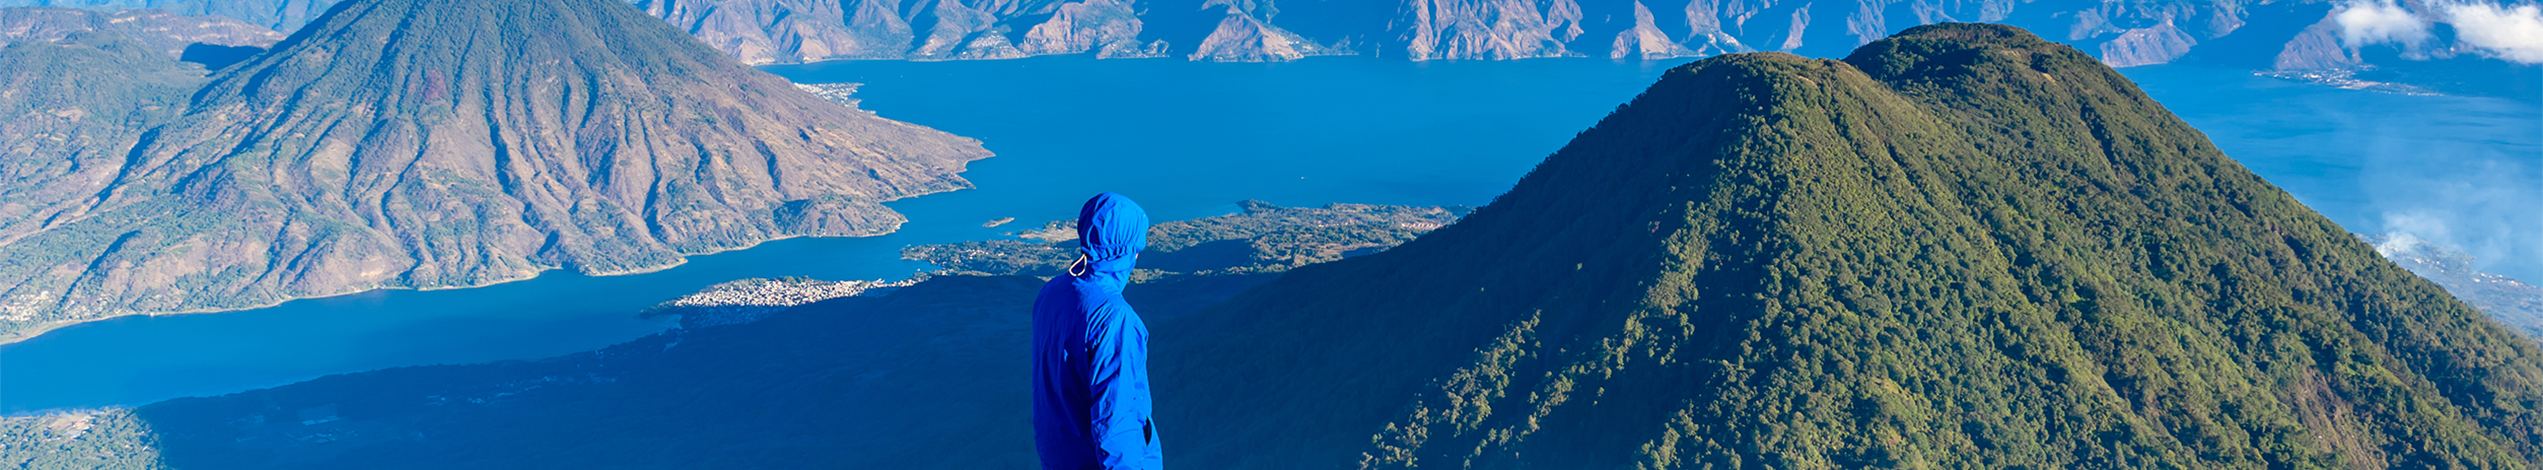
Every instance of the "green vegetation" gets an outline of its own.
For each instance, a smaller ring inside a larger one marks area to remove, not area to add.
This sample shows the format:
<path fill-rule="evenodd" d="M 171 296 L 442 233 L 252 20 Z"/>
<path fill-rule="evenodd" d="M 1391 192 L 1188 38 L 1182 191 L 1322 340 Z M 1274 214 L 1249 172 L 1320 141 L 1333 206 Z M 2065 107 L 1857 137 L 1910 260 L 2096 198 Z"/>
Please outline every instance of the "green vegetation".
<path fill-rule="evenodd" d="M 129 410 L 109 410 L 60 413 L 40 416 L 0 418 L 0 467 L 33 470 L 133 470 L 162 468 L 158 450 L 148 427 Z"/>
<path fill-rule="evenodd" d="M 2201 136 L 2092 57 L 2006 26 L 1952 24 L 1913 29 L 1833 62 L 1772 53 L 1719 56 L 1678 69 L 1536 168 L 1509 193 L 1459 223 L 1382 254 L 1306 267 L 1182 322 L 1156 326 L 1161 428 L 1181 464 L 1207 468 L 1778 468 L 2527 468 L 2542 455 L 2543 349 L 2408 272 L 2222 155 Z"/>

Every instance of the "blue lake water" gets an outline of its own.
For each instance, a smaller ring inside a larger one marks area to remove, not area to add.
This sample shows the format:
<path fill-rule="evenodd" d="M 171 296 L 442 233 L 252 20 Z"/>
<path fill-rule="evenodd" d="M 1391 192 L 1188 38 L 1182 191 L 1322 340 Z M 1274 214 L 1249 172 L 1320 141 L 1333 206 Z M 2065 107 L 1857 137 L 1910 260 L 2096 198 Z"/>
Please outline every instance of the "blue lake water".
<path fill-rule="evenodd" d="M 941 62 L 842 62 L 766 68 L 802 83 L 859 82 L 863 109 L 982 140 L 998 157 L 973 163 L 965 175 L 980 188 L 894 202 L 912 221 L 896 233 L 874 238 L 780 240 L 747 250 L 695 257 L 680 267 L 647 274 L 596 278 L 560 273 L 484 288 L 427 292 L 391 291 L 292 302 L 272 308 L 216 314 L 117 319 L 66 328 L 0 349 L 0 412 L 141 404 L 176 397 L 228 393 L 339 373 L 403 366 L 543 357 L 596 348 L 658 331 L 663 325 L 634 319 L 632 312 L 715 283 L 747 277 L 804 276 L 828 279 L 900 278 L 928 267 L 897 257 L 907 245 L 985 239 L 1070 216 L 1087 195 L 1118 191 L 1139 200 L 1160 221 L 1231 213 L 1240 199 L 1260 199 L 1288 206 L 1338 202 L 1433 205 L 1487 203 L 1549 153 L 1679 62 L 1644 63 L 1583 59 L 1421 63 L 1359 58 L 1320 58 L 1285 64 L 1230 64 L 1047 57 L 1005 61 Z M 2128 70 L 2148 91 L 2211 135 L 2229 154 L 2354 230 L 2383 231 L 2387 212 L 2409 212 L 2417 201 L 2456 202 L 2452 224 L 2514 226 L 2506 209 L 2537 208 L 2515 191 L 2481 200 L 2402 197 L 2456 181 L 2531 183 L 2543 165 L 2543 109 L 2501 100 L 2386 95 L 2301 85 L 2224 70 L 2157 67 Z M 982 222 L 1015 216 L 1016 224 L 984 229 Z"/>
<path fill-rule="evenodd" d="M 2228 155 L 2350 230 L 2363 233 L 2404 232 L 2476 255 L 2482 269 L 2534 282 L 2543 280 L 2543 104 L 2485 97 L 2413 96 L 2335 89 L 2228 71 L 2184 66 L 2158 66 L 2122 69 L 2149 94 L 2208 135 Z"/>
<path fill-rule="evenodd" d="M 980 188 L 889 203 L 912 220 L 894 234 L 874 238 L 780 240 L 745 250 L 695 257 L 677 268 L 641 275 L 592 277 L 556 272 L 535 279 L 475 289 L 383 292 L 290 302 L 273 308 L 213 314 L 113 319 L 65 328 L 0 348 L 0 412 L 141 404 L 175 397 L 219 394 L 277 385 L 331 374 L 402 366 L 546 357 L 596 348 L 659 331 L 664 325 L 636 320 L 632 312 L 719 282 L 748 277 L 803 276 L 827 279 L 901 278 L 928 267 L 897 257 L 907 245 L 983 239 L 1073 216 L 1079 203 L 1098 191 L 1118 191 L 1139 200 L 1158 221 L 1233 213 L 1239 200 L 1260 199 L 1288 206 L 1338 202 L 1437 205 L 1486 203 L 1558 146 L 1648 85 L 1670 64 L 1575 60 L 1422 64 L 1340 57 L 1283 64 L 1231 64 L 1048 57 L 986 62 L 841 62 L 768 69 L 804 83 L 859 82 L 863 109 L 979 139 L 999 156 L 973 163 L 964 175 Z M 1015 224 L 984 229 L 982 222 L 1015 216 Z"/>

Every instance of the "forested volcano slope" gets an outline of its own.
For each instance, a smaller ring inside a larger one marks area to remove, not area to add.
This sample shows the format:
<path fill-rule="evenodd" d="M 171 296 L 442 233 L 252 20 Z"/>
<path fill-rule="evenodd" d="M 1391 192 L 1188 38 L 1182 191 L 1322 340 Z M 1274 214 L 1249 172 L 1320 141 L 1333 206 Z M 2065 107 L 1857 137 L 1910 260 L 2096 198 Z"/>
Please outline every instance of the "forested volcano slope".
<path fill-rule="evenodd" d="M 977 141 L 874 116 L 809 94 L 785 80 L 743 65 L 617 0 L 354 0 L 345 2 L 262 55 L 224 69 L 191 95 L 184 114 L 147 132 L 104 178 L 65 194 L 72 202 L 33 223 L 0 227 L 0 341 L 61 324 L 116 315 L 253 307 L 291 298 L 349 293 L 384 287 L 458 287 L 521 279 L 555 267 L 601 275 L 676 265 L 682 255 L 744 247 L 773 238 L 808 235 L 857 236 L 888 232 L 903 220 L 882 201 L 968 187 L 957 175 L 968 161 L 989 156 Z"/>
<path fill-rule="evenodd" d="M 0 93 L 0 182 L 0 236 L 0 246 L 40 226 L 55 213 L 77 208 L 87 194 L 112 176 L 117 166 L 145 130 L 181 114 L 188 93 L 205 82 L 205 69 L 181 62 L 140 41 L 110 31 L 78 31 L 56 41 L 20 41 L 0 48 Z"/>
<path fill-rule="evenodd" d="M 2528 468 L 2542 454 L 2543 350 L 2406 270 L 2234 162 L 2118 74 L 2084 54 L 2007 26 L 1948 24 L 1916 28 L 1862 48 L 1842 62 L 1771 53 L 1725 55 L 1680 68 L 1546 160 L 1505 195 L 1458 223 L 1385 253 L 1306 267 L 1188 319 L 1155 327 L 1160 432 L 1178 465 L 1206 468 L 1858 468 Z"/>

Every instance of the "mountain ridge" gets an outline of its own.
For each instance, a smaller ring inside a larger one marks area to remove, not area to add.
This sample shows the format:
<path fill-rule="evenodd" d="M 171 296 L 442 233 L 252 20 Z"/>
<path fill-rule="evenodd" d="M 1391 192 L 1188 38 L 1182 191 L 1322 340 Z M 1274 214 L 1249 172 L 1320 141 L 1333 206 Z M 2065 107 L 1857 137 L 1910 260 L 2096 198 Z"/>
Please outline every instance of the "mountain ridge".
<path fill-rule="evenodd" d="M 2016 2 L 1857 1 L 1824 5 L 1726 0 L 1567 0 L 1538 3 L 1477 0 L 1406 0 L 1397 4 L 1354 5 L 1206 0 L 1137 5 L 1111 0 L 952 0 L 905 4 L 868 0 L 627 0 L 750 64 L 891 58 L 934 60 L 1096 52 L 1105 57 L 1191 56 L 1196 60 L 1244 61 L 1293 60 L 1302 56 L 1272 53 L 1286 46 L 1263 46 L 1238 54 L 1201 54 L 1221 24 L 1253 24 L 1269 36 L 1300 37 L 1308 46 L 1333 53 L 1444 59 L 1496 59 L 1599 56 L 1656 59 L 1761 51 L 1841 53 L 1908 27 L 1945 22 L 2003 22 L 2046 31 L 2119 67 L 2186 60 L 2247 62 L 2272 70 L 2347 70 L 2404 55 L 2403 60 L 2446 59 L 2490 46 L 2446 39 L 2417 45 L 2356 36 L 2374 25 L 2346 25 L 2339 15 L 2352 9 L 2417 16 L 2422 23 L 2454 23 L 2445 4 L 2420 2 L 2344 5 L 2326 3 L 2170 2 L 2119 4 L 2068 1 Z M 249 2 L 206 2 L 195 0 L 4 0 L 0 4 L 121 9 L 158 8 L 193 15 L 221 15 L 284 30 L 296 29 L 335 0 L 264 0 Z"/>
<path fill-rule="evenodd" d="M 60 7 L 0 7 L 0 46 L 22 41 L 58 41 L 78 32 L 109 31 L 162 51 L 172 58 L 183 59 L 189 48 L 199 44 L 217 46 L 261 49 L 283 39 L 285 34 L 242 21 L 220 16 L 180 16 L 163 10 L 147 9 L 108 12 Z"/>
<path fill-rule="evenodd" d="M 146 9 L 161 10 L 181 15 L 196 16 L 208 15 L 234 19 L 286 32 L 297 30 L 306 23 L 320 16 L 330 7 L 343 0 L 8 0 L 0 2 L 0 6 L 20 6 L 82 8 L 117 10 L 137 10 Z"/>
<path fill-rule="evenodd" d="M 2405 93 L 2441 93 L 2543 99 L 2543 67 L 2517 26 L 2539 18 L 2511 2 L 2255 2 L 2250 0 L 2149 2 L 1873 0 L 1825 3 L 1748 0 L 1401 0 L 1385 3 L 1186 0 L 1158 4 L 1112 0 L 936 0 L 908 3 L 874 0 L 626 0 L 750 65 L 785 64 L 837 60 L 994 60 L 1036 56 L 1090 54 L 1098 58 L 1161 58 L 1229 62 L 1278 62 L 1317 56 L 1357 55 L 1414 60 L 1507 60 L 1560 57 L 1660 60 L 1768 50 L 1832 57 L 1909 27 L 1947 22 L 1996 22 L 2047 32 L 2050 39 L 2080 48 L 2116 67 L 2183 63 L 2248 69 L 2291 81 Z M 285 30 L 294 29 L 337 0 L 0 0 L 0 5 L 56 5 L 108 9 L 162 8 L 188 15 L 226 15 Z"/>
<path fill-rule="evenodd" d="M 1303 268 L 1173 326 L 1156 326 L 1160 419 L 1186 464 L 1225 468 L 1469 466 L 1853 468 L 1902 466 L 2522 467 L 2539 452 L 2533 403 L 2543 402 L 2543 349 L 2409 272 L 2242 168 L 2095 58 L 2008 27 L 1948 23 L 1912 29 L 1836 61 L 1770 53 L 1721 56 L 1680 68 L 1556 153 L 1502 197 L 1456 224 L 1384 253 Z"/>

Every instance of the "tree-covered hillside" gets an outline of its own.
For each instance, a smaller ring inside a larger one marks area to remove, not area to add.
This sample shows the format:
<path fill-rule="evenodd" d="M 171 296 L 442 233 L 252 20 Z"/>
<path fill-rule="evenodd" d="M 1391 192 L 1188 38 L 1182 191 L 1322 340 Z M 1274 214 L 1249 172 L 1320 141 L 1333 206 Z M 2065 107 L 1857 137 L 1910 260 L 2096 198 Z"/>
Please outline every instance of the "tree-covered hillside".
<path fill-rule="evenodd" d="M 2238 165 L 2112 70 L 2082 53 L 2006 26 L 1950 24 L 1913 29 L 1833 62 L 1772 53 L 1722 56 L 1680 68 L 1552 156 L 1507 194 L 1458 223 L 1386 253 L 1303 268 L 1179 324 L 1155 328 L 1160 429 L 1178 464 L 1209 468 L 2301 468 L 2527 468 L 2543 451 L 2535 407 L 2543 403 L 2543 350 L 2380 256 L 2369 246 Z"/>

